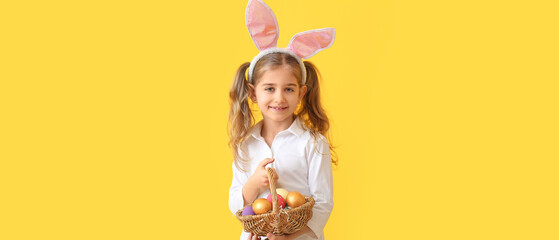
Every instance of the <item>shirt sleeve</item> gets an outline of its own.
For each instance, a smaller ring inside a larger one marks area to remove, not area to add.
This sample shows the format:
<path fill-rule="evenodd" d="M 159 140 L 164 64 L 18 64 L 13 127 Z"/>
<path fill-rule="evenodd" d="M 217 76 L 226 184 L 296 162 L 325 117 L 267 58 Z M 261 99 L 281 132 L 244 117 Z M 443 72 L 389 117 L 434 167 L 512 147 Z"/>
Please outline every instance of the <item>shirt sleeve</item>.
<path fill-rule="evenodd" d="M 316 144 L 310 144 L 309 165 L 308 180 L 310 192 L 312 196 L 315 200 L 315 204 L 313 208 L 313 215 L 307 225 L 315 234 L 318 238 L 323 234 L 323 230 L 328 220 L 333 208 L 333 181 L 330 150 L 328 142 L 326 138 L 321 135 Z"/>
<path fill-rule="evenodd" d="M 248 177 L 246 173 L 241 171 L 236 167 L 234 163 L 232 165 L 233 173 L 233 177 L 230 189 L 229 190 L 229 207 L 232 213 L 234 214 L 244 206 L 244 201 L 242 193 L 242 189 L 244 185 L 247 181 Z"/>

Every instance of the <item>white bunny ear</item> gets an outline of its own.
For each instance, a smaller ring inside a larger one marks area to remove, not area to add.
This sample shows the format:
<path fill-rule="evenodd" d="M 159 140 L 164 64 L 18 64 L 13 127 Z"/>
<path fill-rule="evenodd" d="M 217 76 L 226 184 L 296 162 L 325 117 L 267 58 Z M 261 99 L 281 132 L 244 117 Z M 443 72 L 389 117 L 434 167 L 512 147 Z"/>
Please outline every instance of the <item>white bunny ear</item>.
<path fill-rule="evenodd" d="M 324 28 L 322 29 L 318 29 L 302 32 L 295 35 L 291 40 L 288 46 L 288 48 L 300 57 L 306 59 L 311 57 L 320 51 L 330 47 L 333 44 L 335 36 L 335 28 Z"/>
<path fill-rule="evenodd" d="M 276 47 L 279 34 L 279 30 L 277 20 L 272 10 L 261 0 L 250 0 L 247 6 L 245 18 L 247 27 L 253 41 L 259 50 L 262 51 L 266 49 Z"/>

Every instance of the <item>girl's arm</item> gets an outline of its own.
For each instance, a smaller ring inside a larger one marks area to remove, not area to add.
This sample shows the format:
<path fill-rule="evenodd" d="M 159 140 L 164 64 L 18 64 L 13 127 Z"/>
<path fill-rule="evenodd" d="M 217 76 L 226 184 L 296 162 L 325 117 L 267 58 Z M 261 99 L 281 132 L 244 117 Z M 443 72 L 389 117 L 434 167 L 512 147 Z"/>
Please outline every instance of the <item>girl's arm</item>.
<path fill-rule="evenodd" d="M 250 177 L 249 173 L 238 170 L 234 163 L 232 165 L 233 173 L 233 177 L 231 185 L 229 192 L 229 207 L 232 213 L 234 214 L 245 206 L 252 203 L 258 196 L 262 191 L 269 188 L 268 178 L 267 171 L 265 168 L 266 165 L 274 161 L 273 159 L 265 159 L 259 163 L 254 173 Z M 276 174 L 276 182 L 278 178 Z"/>
<path fill-rule="evenodd" d="M 246 183 L 249 177 L 247 173 L 241 171 L 236 167 L 234 163 L 232 164 L 233 176 L 231 186 L 229 190 L 229 205 L 230 211 L 234 214 L 244 206 L 242 188 Z"/>
<path fill-rule="evenodd" d="M 328 142 L 326 138 L 321 135 L 315 144 L 309 144 L 309 165 L 308 180 L 310 193 L 315 198 L 315 204 L 313 208 L 313 216 L 307 224 L 308 227 L 312 230 L 315 235 L 319 236 L 323 234 L 323 230 L 328 220 L 333 208 L 333 181 L 331 159 Z"/>
<path fill-rule="evenodd" d="M 264 191 L 269 188 L 269 181 L 268 174 L 266 169 L 266 165 L 273 162 L 275 160 L 270 158 L 266 158 L 258 164 L 254 173 L 250 177 L 247 181 L 245 185 L 243 186 L 242 191 L 244 202 L 244 206 L 252 203 L 259 196 L 260 192 Z M 278 178 L 277 174 L 275 174 L 275 179 L 277 183 Z"/>
<path fill-rule="evenodd" d="M 317 237 L 311 229 L 307 226 L 305 226 L 305 227 L 298 231 L 292 234 L 288 235 L 290 237 L 287 239 L 296 239 L 298 237 L 306 234 L 310 236 L 315 239 L 317 239 Z"/>
<path fill-rule="evenodd" d="M 259 193 L 259 190 L 254 186 L 250 180 L 246 182 L 242 189 L 243 202 L 244 200 L 243 206 L 249 205 L 250 204 L 255 201 Z"/>

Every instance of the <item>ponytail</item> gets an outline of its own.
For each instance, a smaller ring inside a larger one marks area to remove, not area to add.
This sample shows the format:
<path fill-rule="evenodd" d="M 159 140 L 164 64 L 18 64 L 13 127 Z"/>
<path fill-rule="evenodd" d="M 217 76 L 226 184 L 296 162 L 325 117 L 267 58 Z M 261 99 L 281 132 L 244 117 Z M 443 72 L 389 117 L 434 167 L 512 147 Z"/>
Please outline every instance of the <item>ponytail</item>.
<path fill-rule="evenodd" d="M 321 78 L 319 71 L 314 64 L 308 61 L 304 61 L 307 76 L 306 80 L 307 92 L 302 100 L 300 111 L 297 115 L 301 117 L 305 121 L 305 125 L 309 128 L 312 135 L 316 138 L 320 133 L 328 139 L 331 156 L 331 160 L 334 165 L 337 165 L 337 155 L 332 144 L 331 137 L 329 130 L 330 126 L 329 119 L 321 103 L 320 94 L 320 86 L 319 81 Z"/>
<path fill-rule="evenodd" d="M 249 62 L 244 62 L 238 69 L 235 75 L 234 81 L 229 94 L 230 98 L 230 109 L 228 126 L 229 146 L 232 150 L 234 155 L 234 163 L 238 169 L 244 169 L 240 166 L 247 160 L 242 159 L 239 151 L 241 145 L 246 138 L 252 125 L 254 124 L 254 117 L 251 110 L 248 99 L 249 99 L 249 88 L 246 75 L 246 72 L 250 64 Z"/>

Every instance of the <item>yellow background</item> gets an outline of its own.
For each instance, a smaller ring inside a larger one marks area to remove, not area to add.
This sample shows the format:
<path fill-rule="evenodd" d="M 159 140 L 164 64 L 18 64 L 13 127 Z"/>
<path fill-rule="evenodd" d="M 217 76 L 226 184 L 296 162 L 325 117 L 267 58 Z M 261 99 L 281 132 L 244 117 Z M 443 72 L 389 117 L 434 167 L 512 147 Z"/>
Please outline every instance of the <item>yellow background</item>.
<path fill-rule="evenodd" d="M 280 22 L 279 46 L 284 48 L 295 33 L 316 28 L 335 27 L 338 33 L 333 47 L 311 58 L 323 74 L 324 103 L 332 122 L 332 130 L 341 165 L 334 171 L 335 207 L 324 233 L 330 239 L 559 239 L 558 176 L 559 145 L 558 110 L 559 53 L 557 27 L 559 22 L 557 1 L 396 1 L 382 0 L 372 1 L 266 0 Z M 242 227 L 229 211 L 227 201 L 231 175 L 231 154 L 227 146 L 228 91 L 236 67 L 258 54 L 244 25 L 246 1 L 237 1 L 1 1 L 0 12 L 0 239 L 237 239 Z"/>

